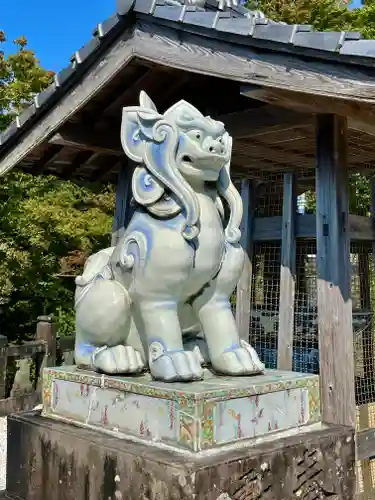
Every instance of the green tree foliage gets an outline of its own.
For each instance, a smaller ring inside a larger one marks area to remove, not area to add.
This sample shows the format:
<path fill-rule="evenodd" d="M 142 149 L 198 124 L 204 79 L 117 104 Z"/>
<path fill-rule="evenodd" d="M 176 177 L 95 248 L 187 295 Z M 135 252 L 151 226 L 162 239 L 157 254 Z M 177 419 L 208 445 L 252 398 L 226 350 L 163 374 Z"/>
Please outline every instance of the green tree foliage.
<path fill-rule="evenodd" d="M 339 29 L 344 30 L 351 29 L 353 15 L 346 5 L 335 0 L 316 0 L 312 1 L 308 0 L 250 0 L 247 5 L 250 8 L 255 8 L 264 12 L 267 17 L 276 21 L 281 21 L 290 24 L 310 24 L 318 31 L 326 31 Z"/>
<path fill-rule="evenodd" d="M 335 0 L 249 0 L 246 4 L 248 8 L 261 10 L 268 17 L 276 21 L 280 21 L 292 24 L 311 24 L 316 31 L 359 31 L 364 38 L 370 38 L 375 39 L 375 0 L 365 0 L 363 8 L 350 9 L 350 2 Z"/>
<path fill-rule="evenodd" d="M 74 275 L 80 271 L 87 255 L 103 246 L 108 246 L 114 207 L 114 197 L 112 188 L 102 188 L 83 187 L 73 183 L 59 180 L 51 176 L 36 176 L 14 171 L 2 178 L 0 184 L 0 302 L 2 311 L 0 315 L 0 333 L 8 335 L 9 340 L 22 340 L 35 330 L 35 321 L 38 315 L 55 313 L 59 320 L 60 333 L 71 333 L 74 328 L 73 298 L 74 294 Z M 49 84 L 52 74 L 41 67 L 33 51 L 28 49 L 26 39 L 22 37 L 15 41 L 15 52 L 9 55 L 0 52 L 0 130 L 6 128 L 15 113 L 27 106 L 34 95 Z M 5 35 L 0 30 L 0 43 L 5 40 Z"/>

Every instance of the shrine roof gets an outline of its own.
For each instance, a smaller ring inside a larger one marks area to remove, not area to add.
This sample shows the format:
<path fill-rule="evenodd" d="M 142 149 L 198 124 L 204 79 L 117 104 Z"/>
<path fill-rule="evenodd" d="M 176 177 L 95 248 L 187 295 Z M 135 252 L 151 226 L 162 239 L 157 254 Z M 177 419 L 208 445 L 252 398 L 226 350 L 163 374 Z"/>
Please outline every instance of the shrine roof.
<path fill-rule="evenodd" d="M 247 49 L 253 54 L 258 51 L 268 54 L 282 54 L 286 57 L 296 57 L 305 64 L 306 60 L 313 60 L 318 64 L 344 64 L 349 68 L 347 74 L 351 81 L 360 80 L 362 74 L 367 86 L 361 95 L 372 105 L 375 101 L 375 91 L 371 94 L 375 53 L 375 40 L 362 40 L 359 32 L 315 32 L 310 25 L 291 25 L 266 19 L 262 14 L 249 10 L 242 6 L 219 9 L 217 0 L 206 0 L 204 7 L 199 7 L 176 4 L 162 0 L 118 0 L 115 13 L 96 27 L 90 40 L 81 48 L 74 53 L 68 65 L 54 76 L 54 80 L 49 87 L 34 97 L 34 102 L 18 116 L 4 132 L 0 134 L 0 175 L 17 165 L 22 156 L 16 156 L 6 164 L 2 164 L 2 160 L 15 145 L 20 142 L 26 133 L 31 134 L 34 126 L 69 93 L 73 96 L 75 87 L 93 65 L 98 63 L 111 45 L 122 37 L 125 32 L 133 29 L 136 24 L 148 26 L 148 43 L 152 44 L 153 37 L 157 38 L 162 28 L 195 36 L 197 49 L 201 40 L 215 40 L 222 43 L 223 54 L 230 43 L 235 48 L 241 47 L 241 57 L 246 59 Z M 249 75 L 239 75 L 232 79 L 245 82 Z M 147 61 L 147 47 L 140 58 Z M 337 77 L 326 65 L 326 71 L 330 72 L 330 77 Z M 344 91 L 339 97 L 350 98 Z M 356 73 L 353 78 L 350 68 L 355 68 Z M 267 85 L 266 77 L 259 85 Z M 314 68 L 315 74 L 320 71 L 316 64 Z M 207 58 L 211 54 L 202 48 Z M 163 64 L 164 57 L 160 56 L 160 64 Z M 181 68 L 181 64 L 175 64 L 174 68 Z M 223 73 L 225 73 L 225 61 L 223 60 Z M 290 88 L 298 92 L 302 88 Z M 275 87 L 274 81 L 268 87 Z M 215 76 L 221 76 L 217 70 Z"/>

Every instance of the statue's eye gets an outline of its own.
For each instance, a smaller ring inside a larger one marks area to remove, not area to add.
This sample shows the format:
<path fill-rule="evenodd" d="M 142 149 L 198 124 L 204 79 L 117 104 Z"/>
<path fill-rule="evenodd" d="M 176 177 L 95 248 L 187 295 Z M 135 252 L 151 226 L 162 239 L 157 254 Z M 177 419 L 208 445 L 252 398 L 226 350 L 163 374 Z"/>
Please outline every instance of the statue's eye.
<path fill-rule="evenodd" d="M 196 135 L 196 137 L 198 140 L 201 139 L 201 135 L 200 132 L 197 132 Z"/>
<path fill-rule="evenodd" d="M 219 137 L 218 140 L 219 143 L 223 144 L 223 138 L 221 137 Z"/>

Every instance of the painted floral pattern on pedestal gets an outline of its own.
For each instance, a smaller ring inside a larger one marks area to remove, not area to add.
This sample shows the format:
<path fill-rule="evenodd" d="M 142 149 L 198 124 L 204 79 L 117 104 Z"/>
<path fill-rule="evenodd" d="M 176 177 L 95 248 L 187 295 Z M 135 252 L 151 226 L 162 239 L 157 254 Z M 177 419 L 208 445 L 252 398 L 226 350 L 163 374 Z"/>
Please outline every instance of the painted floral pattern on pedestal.
<path fill-rule="evenodd" d="M 62 380 L 55 380 L 53 384 L 52 399 L 50 413 L 63 415 L 67 418 L 74 419 L 88 424 L 102 427 L 114 431 L 131 433 L 136 436 L 149 439 L 166 440 L 170 442 L 177 442 L 179 430 L 178 416 L 178 408 L 176 402 L 163 399 L 154 399 L 146 396 L 127 393 L 121 393 L 117 391 L 95 387 L 93 388 L 86 385 Z"/>
<path fill-rule="evenodd" d="M 263 376 L 243 377 L 218 377 L 206 371 L 202 382 L 168 384 L 151 380 L 149 373 L 135 378 L 100 375 L 70 367 L 44 369 L 43 378 L 44 415 L 64 418 L 82 425 L 87 424 L 124 435 L 129 434 L 153 442 L 162 442 L 196 451 L 220 445 L 288 429 L 320 420 L 319 376 L 269 370 Z"/>
<path fill-rule="evenodd" d="M 217 403 L 214 410 L 213 426 L 214 432 L 214 443 L 221 444 L 230 442 L 245 438 L 252 438 L 280 430 L 284 430 L 306 424 L 310 421 L 309 408 L 309 395 L 307 389 L 295 389 L 291 390 L 259 395 L 247 398 L 239 398 Z"/>

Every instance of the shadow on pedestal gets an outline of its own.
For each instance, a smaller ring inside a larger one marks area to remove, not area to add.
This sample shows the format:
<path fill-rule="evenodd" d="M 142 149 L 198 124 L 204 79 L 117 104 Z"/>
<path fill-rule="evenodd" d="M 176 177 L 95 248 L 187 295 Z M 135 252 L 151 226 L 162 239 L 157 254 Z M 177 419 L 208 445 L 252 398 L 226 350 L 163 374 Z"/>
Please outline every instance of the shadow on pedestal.
<path fill-rule="evenodd" d="M 334 498 L 338 500 L 348 500 L 354 498 L 355 483 L 353 430 L 336 426 L 319 429 L 319 424 L 305 427 L 303 432 L 289 437 L 276 436 L 270 441 L 234 449 L 223 449 L 216 453 L 211 452 L 195 453 L 174 451 L 131 441 L 42 417 L 34 411 L 8 417 L 8 446 L 7 493 L 10 498 L 21 500 L 225 500 L 255 499 L 264 500 Z"/>

